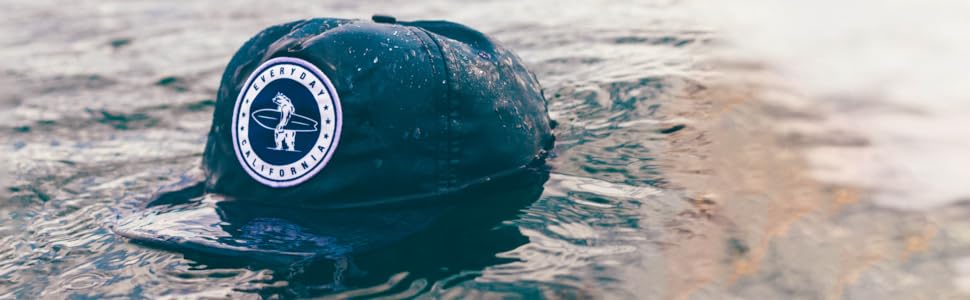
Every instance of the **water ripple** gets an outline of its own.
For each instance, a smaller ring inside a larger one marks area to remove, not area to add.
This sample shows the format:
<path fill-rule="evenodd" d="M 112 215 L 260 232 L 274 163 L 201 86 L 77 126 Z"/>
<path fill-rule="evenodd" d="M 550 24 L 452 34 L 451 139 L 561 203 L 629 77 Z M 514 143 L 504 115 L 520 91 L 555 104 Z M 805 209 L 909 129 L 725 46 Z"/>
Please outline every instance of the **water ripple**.
<path fill-rule="evenodd" d="M 664 115 L 663 106 L 686 99 L 686 91 L 706 88 L 695 79 L 692 49 L 707 44 L 711 34 L 685 26 L 665 13 L 672 5 L 638 1 L 564 5 L 547 1 L 524 4 L 557 11 L 550 17 L 542 18 L 483 2 L 472 10 L 450 2 L 433 1 L 402 7 L 401 17 L 427 16 L 429 12 L 462 12 L 457 18 L 494 35 L 524 58 L 543 83 L 553 118 L 558 121 L 557 146 L 549 164 L 553 171 L 543 190 L 510 211 L 477 210 L 456 223 L 471 226 L 439 226 L 384 249 L 347 257 L 282 266 L 167 251 L 130 243 L 108 230 L 118 216 L 135 213 L 157 190 L 195 183 L 203 174 L 197 169 L 213 109 L 213 100 L 225 61 L 245 38 L 269 24 L 311 16 L 341 15 L 359 17 L 386 9 L 386 4 L 372 1 L 326 4 L 241 2 L 215 5 L 210 3 L 179 4 L 103 1 L 68 5 L 52 0 L 12 3 L 16 16 L 0 20 L 3 69 L 0 78 L 0 144 L 3 161 L 14 162 L 0 170 L 0 298 L 207 298 L 273 297 L 500 298 L 588 298 L 601 295 L 628 298 L 636 296 L 624 289 L 625 269 L 639 262 L 643 253 L 656 253 L 665 233 L 676 230 L 672 217 L 690 205 L 666 188 L 656 163 L 669 134 L 693 125 L 686 117 Z M 617 19 L 587 12 L 602 10 L 631 18 Z"/>

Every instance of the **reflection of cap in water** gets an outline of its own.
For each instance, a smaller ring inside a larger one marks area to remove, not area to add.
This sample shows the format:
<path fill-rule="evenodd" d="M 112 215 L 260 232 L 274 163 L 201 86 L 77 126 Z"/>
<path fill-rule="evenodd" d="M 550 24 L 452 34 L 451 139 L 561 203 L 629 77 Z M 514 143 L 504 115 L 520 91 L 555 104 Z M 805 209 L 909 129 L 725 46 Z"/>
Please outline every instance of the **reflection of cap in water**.
<path fill-rule="evenodd" d="M 173 209 L 153 207 L 151 217 L 114 229 L 122 235 L 148 242 L 169 241 L 213 233 L 199 228 L 216 228 L 223 220 L 205 212 L 240 211 L 227 206 L 274 207 L 263 211 L 277 216 L 258 220 L 279 220 L 287 211 L 318 212 L 319 217 L 337 221 L 345 218 L 374 220 L 377 227 L 406 227 L 389 218 L 369 216 L 370 211 L 395 207 L 402 219 L 427 200 L 439 199 L 542 165 L 554 142 L 546 105 L 537 81 L 516 56 L 485 35 L 463 25 L 442 21 L 397 22 L 393 17 L 375 16 L 373 20 L 311 19 L 269 27 L 245 43 L 231 59 L 223 75 L 203 160 L 204 177 L 201 189 L 215 196 L 201 198 L 235 203 L 214 205 L 203 201 Z M 266 221 L 246 232 L 284 230 L 284 223 Z M 247 249 L 258 234 L 234 235 L 236 249 Z M 437 213 L 436 205 L 424 203 L 417 220 L 432 219 Z M 201 247 L 231 247 L 224 243 L 200 243 Z M 202 214 L 190 223 L 194 212 Z"/>

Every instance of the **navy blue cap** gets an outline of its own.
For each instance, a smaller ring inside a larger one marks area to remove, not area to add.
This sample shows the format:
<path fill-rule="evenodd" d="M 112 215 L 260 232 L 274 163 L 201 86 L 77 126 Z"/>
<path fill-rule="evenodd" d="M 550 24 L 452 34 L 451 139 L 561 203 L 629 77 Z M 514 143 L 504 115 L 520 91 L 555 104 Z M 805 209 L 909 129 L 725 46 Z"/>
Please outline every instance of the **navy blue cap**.
<path fill-rule="evenodd" d="M 356 232 L 351 228 L 395 228 L 404 233 L 435 218 L 456 201 L 503 201 L 483 194 L 506 187 L 496 186 L 505 177 L 542 170 L 546 156 L 554 143 L 546 103 L 536 77 L 525 68 L 519 58 L 485 35 L 466 26 L 446 21 L 400 22 L 390 16 L 375 16 L 373 20 L 309 19 L 269 27 L 245 43 L 230 60 L 222 78 L 202 166 L 204 173 L 188 202 L 176 204 L 155 200 L 146 212 L 120 222 L 115 232 L 138 241 L 199 249 L 210 248 L 242 253 L 337 253 L 333 245 L 304 235 L 286 228 L 314 228 L 324 236 L 333 236 L 332 232 Z M 482 197 L 454 196 L 474 188 Z M 183 191 L 163 194 L 159 199 L 188 195 Z M 234 221 L 253 226 L 225 230 Z M 377 234 L 388 238 L 407 234 Z M 355 236 L 375 235 L 362 230 Z M 273 242 L 267 236 L 285 237 Z"/>

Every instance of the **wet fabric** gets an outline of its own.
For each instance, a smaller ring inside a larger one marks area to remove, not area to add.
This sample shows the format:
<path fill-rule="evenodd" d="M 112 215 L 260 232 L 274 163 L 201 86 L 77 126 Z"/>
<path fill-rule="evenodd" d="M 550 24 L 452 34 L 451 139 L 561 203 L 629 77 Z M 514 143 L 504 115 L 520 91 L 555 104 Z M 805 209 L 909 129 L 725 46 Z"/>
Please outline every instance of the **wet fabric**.
<path fill-rule="evenodd" d="M 390 19 L 374 18 L 384 23 L 358 20 L 311 19 L 270 27 L 246 42 L 229 63 L 222 79 L 204 158 L 204 167 L 208 175 L 208 191 L 252 201 L 303 207 L 332 208 L 376 206 L 446 194 L 517 171 L 531 165 L 541 165 L 554 140 L 544 98 L 538 82 L 515 55 L 485 35 L 463 25 L 442 21 L 397 22 Z M 342 136 L 330 162 L 318 175 L 296 186 L 281 188 L 265 186 L 246 174 L 234 154 L 231 132 L 233 105 L 251 72 L 264 62 L 277 57 L 291 57 L 307 61 L 319 67 L 332 82 L 343 108 Z"/>
<path fill-rule="evenodd" d="M 545 101 L 537 80 L 515 55 L 481 33 L 459 24 L 441 21 L 400 22 L 386 18 L 374 18 L 380 22 L 332 19 L 313 19 L 272 26 L 246 42 L 229 63 L 223 76 L 203 159 L 203 173 L 194 182 L 161 192 L 140 212 L 118 220 L 112 228 L 116 233 L 140 243 L 181 251 L 261 260 L 290 262 L 324 257 L 335 258 L 368 251 L 406 238 L 444 218 L 454 226 L 536 200 L 548 175 L 543 163 L 554 142 Z M 241 89 L 256 67 L 276 58 L 291 58 L 309 62 L 326 74 L 340 98 L 343 114 L 342 136 L 329 164 L 313 177 L 294 186 L 280 188 L 262 184 L 245 172 L 235 154 L 232 135 L 234 107 Z"/>

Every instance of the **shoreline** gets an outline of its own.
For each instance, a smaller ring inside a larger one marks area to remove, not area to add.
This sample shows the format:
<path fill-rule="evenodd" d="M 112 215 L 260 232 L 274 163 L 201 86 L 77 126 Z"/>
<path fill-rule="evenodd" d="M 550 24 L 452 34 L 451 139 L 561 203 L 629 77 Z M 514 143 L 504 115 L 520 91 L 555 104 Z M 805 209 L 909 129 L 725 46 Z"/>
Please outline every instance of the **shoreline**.
<path fill-rule="evenodd" d="M 812 164 L 811 152 L 819 147 L 869 147 L 866 139 L 848 134 L 836 137 L 822 125 L 826 112 L 796 104 L 808 102 L 784 88 L 782 80 L 756 64 L 725 64 L 719 62 L 717 67 L 733 77 L 715 79 L 707 88 L 691 95 L 692 100 L 671 104 L 667 115 L 694 120 L 692 125 L 670 136 L 661 168 L 671 183 L 669 188 L 683 192 L 685 200 L 693 206 L 675 217 L 681 227 L 665 238 L 666 246 L 662 254 L 667 280 L 662 296 L 670 299 L 711 298 L 728 295 L 744 298 L 823 298 L 827 299 L 900 297 L 907 298 L 941 298 L 967 296 L 953 283 L 960 280 L 943 258 L 944 253 L 970 245 L 970 239 L 960 239 L 957 246 L 948 240 L 946 224 L 957 220 L 940 216 L 945 210 L 925 212 L 907 211 L 877 205 L 870 190 L 856 186 L 818 181 L 813 174 L 819 167 Z M 789 124 L 814 122 L 819 125 L 797 128 Z M 873 290 L 873 283 L 882 287 Z"/>

